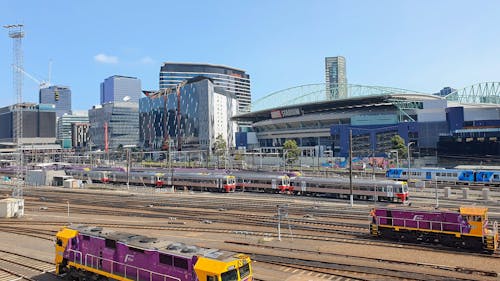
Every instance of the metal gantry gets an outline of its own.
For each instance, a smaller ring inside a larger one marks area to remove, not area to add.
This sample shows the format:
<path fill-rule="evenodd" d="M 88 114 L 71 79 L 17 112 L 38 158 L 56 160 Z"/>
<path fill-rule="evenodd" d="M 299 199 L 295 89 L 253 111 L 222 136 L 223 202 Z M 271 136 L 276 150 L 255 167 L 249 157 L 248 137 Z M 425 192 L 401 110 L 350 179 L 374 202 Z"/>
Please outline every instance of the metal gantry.
<path fill-rule="evenodd" d="M 449 101 L 453 101 L 461 103 L 476 104 L 500 104 L 500 82 L 481 82 L 452 92 L 444 98 Z"/>
<path fill-rule="evenodd" d="M 24 182 L 22 179 L 24 166 L 23 161 L 22 139 L 23 133 L 23 115 L 22 97 L 23 75 L 22 71 L 23 67 L 22 39 L 24 36 L 23 24 L 15 24 L 13 25 L 7 25 L 3 26 L 9 31 L 9 37 L 13 39 L 13 85 L 16 104 L 13 108 L 14 120 L 15 125 L 14 126 L 13 138 L 16 142 L 17 148 L 17 157 L 16 161 L 17 166 L 16 173 L 16 187 L 14 188 L 12 196 L 16 198 L 23 198 L 22 189 Z"/>

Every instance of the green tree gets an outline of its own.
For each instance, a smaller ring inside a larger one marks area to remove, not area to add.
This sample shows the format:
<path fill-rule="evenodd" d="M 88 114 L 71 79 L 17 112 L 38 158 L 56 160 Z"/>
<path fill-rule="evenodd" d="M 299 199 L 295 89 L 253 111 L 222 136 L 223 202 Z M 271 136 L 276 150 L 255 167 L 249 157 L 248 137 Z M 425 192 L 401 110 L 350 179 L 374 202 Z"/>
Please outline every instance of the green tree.
<path fill-rule="evenodd" d="M 221 134 L 219 134 L 216 138 L 216 139 L 213 146 L 213 151 L 214 153 L 217 157 L 217 167 L 219 167 L 219 159 L 225 160 L 225 156 L 226 148 L 227 147 L 226 142 Z"/>
<path fill-rule="evenodd" d="M 215 142 L 214 143 L 214 153 L 218 156 L 224 157 L 226 150 L 227 145 L 226 142 L 223 137 L 222 134 L 219 134 L 216 138 Z"/>
<path fill-rule="evenodd" d="M 286 161 L 286 164 L 289 165 L 294 163 L 297 161 L 301 151 L 297 144 L 295 140 L 287 140 L 283 145 L 283 153 L 282 157 L 285 157 Z"/>
<path fill-rule="evenodd" d="M 397 135 L 396 135 L 391 138 L 392 148 L 393 150 L 397 150 L 399 159 L 404 159 L 405 156 L 406 158 L 407 152 L 407 147 L 404 140 L 401 136 Z"/>

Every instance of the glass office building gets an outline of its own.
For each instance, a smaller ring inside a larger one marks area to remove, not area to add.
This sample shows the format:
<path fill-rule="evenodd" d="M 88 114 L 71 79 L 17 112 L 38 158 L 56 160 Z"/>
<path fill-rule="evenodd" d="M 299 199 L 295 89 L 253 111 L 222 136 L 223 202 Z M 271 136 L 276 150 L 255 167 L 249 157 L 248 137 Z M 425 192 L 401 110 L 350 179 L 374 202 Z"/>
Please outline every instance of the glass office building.
<path fill-rule="evenodd" d="M 160 90 L 163 89 L 175 87 L 181 82 L 197 76 L 202 76 L 210 78 L 213 82 L 215 87 L 221 88 L 226 92 L 235 96 L 238 103 L 238 113 L 250 112 L 251 99 L 250 76 L 243 70 L 220 65 L 196 63 L 179 63 L 165 62 L 160 69 L 159 84 Z"/>
<path fill-rule="evenodd" d="M 119 102 L 128 101 L 138 103 L 140 97 L 142 93 L 141 90 L 141 80 L 135 77 L 131 77 L 115 75 L 105 79 L 100 85 L 100 103 L 103 104 L 109 102 Z M 126 99 L 124 98 L 129 97 Z"/>
<path fill-rule="evenodd" d="M 139 103 L 140 111 L 140 142 L 145 149 L 156 150 L 204 150 L 212 148 L 217 136 L 221 135 L 229 147 L 234 147 L 234 135 L 237 129 L 236 123 L 230 120 L 236 113 L 237 102 L 230 94 L 225 93 L 223 89 L 216 87 L 212 80 L 204 77 L 198 77 L 193 79 L 180 89 L 180 100 L 179 104 L 174 90 L 170 94 L 158 95 L 142 98 Z"/>
<path fill-rule="evenodd" d="M 113 103 L 107 103 L 94 107 L 88 111 L 88 116 L 90 124 L 90 130 L 89 130 L 92 147 L 105 150 L 107 146 L 109 150 L 116 150 L 120 144 L 123 146 L 137 146 L 139 141 L 139 122 L 138 103 L 130 102 L 117 102 Z M 106 139 L 108 143 L 106 145 Z"/>
<path fill-rule="evenodd" d="M 61 117 L 65 114 L 71 114 L 72 103 L 71 102 L 71 91 L 69 87 L 65 86 L 52 86 L 40 89 L 39 94 L 39 104 L 51 104 L 55 105 L 55 110 L 57 117 Z"/>
<path fill-rule="evenodd" d="M 344 57 L 340 56 L 334 57 L 326 57 L 325 61 L 326 91 L 327 99 L 332 99 L 347 98 L 347 87 L 346 66 L 346 62 Z"/>

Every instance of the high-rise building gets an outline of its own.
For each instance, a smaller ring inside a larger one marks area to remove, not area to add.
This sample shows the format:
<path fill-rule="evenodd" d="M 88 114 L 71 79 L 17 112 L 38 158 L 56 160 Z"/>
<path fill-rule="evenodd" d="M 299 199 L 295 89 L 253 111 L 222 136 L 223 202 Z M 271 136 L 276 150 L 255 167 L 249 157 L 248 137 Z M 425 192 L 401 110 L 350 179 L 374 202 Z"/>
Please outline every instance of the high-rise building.
<path fill-rule="evenodd" d="M 141 80 L 135 77 L 131 77 L 115 75 L 105 79 L 100 85 L 100 103 L 102 104 L 110 102 L 119 102 L 128 101 L 138 103 L 139 99 L 141 96 Z"/>
<path fill-rule="evenodd" d="M 58 118 L 65 114 L 71 114 L 72 105 L 71 100 L 71 91 L 69 87 L 65 86 L 58 86 L 54 85 L 56 86 L 51 86 L 47 88 L 41 88 L 39 92 L 39 104 L 51 104 L 55 105 L 55 110 Z"/>
<path fill-rule="evenodd" d="M 243 70 L 225 66 L 219 65 L 199 63 L 181 63 L 165 62 L 160 69 L 159 84 L 160 90 L 177 86 L 181 82 L 197 76 L 209 77 L 213 82 L 215 87 L 221 88 L 228 93 L 234 95 L 238 103 L 238 113 L 250 112 L 251 99 L 250 76 Z"/>
<path fill-rule="evenodd" d="M 137 146 L 139 141 L 139 122 L 138 103 L 129 101 L 127 102 L 110 102 L 95 106 L 88 111 L 88 115 L 90 124 L 90 138 L 92 143 L 92 147 L 103 150 L 108 149 L 113 150 L 117 149 L 120 145 L 125 146 Z"/>
<path fill-rule="evenodd" d="M 235 147 L 234 135 L 237 129 L 237 123 L 230 120 L 237 113 L 237 102 L 233 95 L 226 93 L 222 88 L 216 87 L 212 80 L 204 77 L 198 77 L 190 80 L 180 90 L 180 98 L 179 102 L 175 91 L 164 95 L 154 95 L 140 99 L 141 146 L 147 149 L 156 150 L 162 149 L 175 150 L 208 150 L 212 149 L 217 137 L 222 136 L 228 147 Z M 177 123 L 179 115 L 181 119 Z"/>
<path fill-rule="evenodd" d="M 58 118 L 57 123 L 57 137 L 60 142 L 64 148 L 69 148 L 73 147 L 74 132 L 73 127 L 74 124 L 89 123 L 88 112 L 84 111 L 76 111 L 71 114 L 66 114 Z"/>
<path fill-rule="evenodd" d="M 337 56 L 335 57 L 326 57 L 325 60 L 326 92 L 328 100 L 329 99 L 347 98 L 347 88 L 346 65 L 345 58 L 341 56 Z"/>
<path fill-rule="evenodd" d="M 0 142 L 17 142 L 17 137 L 14 128 L 17 114 L 22 114 L 22 138 L 20 142 L 24 144 L 29 143 L 55 143 L 56 135 L 56 131 L 55 127 L 56 121 L 56 114 L 54 109 L 54 105 L 50 104 L 22 103 L 0 108 Z"/>

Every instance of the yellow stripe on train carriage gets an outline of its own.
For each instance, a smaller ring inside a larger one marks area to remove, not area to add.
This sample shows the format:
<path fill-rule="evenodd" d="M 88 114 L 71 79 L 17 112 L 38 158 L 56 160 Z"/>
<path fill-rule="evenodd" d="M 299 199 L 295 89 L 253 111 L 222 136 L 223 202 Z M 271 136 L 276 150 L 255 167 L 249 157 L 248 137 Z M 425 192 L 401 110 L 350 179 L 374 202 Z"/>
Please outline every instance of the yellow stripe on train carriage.
<path fill-rule="evenodd" d="M 415 231 L 425 232 L 436 233 L 454 235 L 457 237 L 463 236 L 474 237 L 483 237 L 483 235 L 474 234 L 468 233 L 462 233 L 450 231 L 433 230 L 429 229 L 417 228 L 406 227 L 398 226 L 384 225 L 380 224 L 378 225 L 379 229 L 381 227 L 393 229 L 396 231 L 400 231 L 401 229 Z"/>

